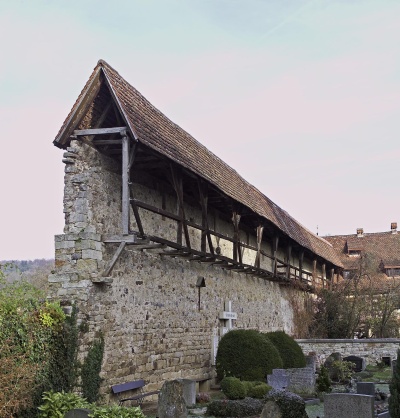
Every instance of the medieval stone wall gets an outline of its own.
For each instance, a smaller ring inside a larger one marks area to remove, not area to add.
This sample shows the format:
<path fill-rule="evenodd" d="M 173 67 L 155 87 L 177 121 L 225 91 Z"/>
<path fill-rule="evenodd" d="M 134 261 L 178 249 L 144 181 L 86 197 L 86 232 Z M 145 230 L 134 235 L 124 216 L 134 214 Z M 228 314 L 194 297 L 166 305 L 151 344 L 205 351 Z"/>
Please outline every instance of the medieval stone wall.
<path fill-rule="evenodd" d="M 77 305 L 79 322 L 84 324 L 80 337 L 80 356 L 84 357 L 90 343 L 102 333 L 105 339 L 105 350 L 102 371 L 104 395 L 109 394 L 110 385 L 138 379 L 146 379 L 149 390 L 160 388 L 164 380 L 181 377 L 205 380 L 213 377 L 211 350 L 213 337 L 220 334 L 221 327 L 227 325 L 219 317 L 226 301 L 231 301 L 233 311 L 238 315 L 234 327 L 257 329 L 261 331 L 284 330 L 290 334 L 293 332 L 293 312 L 290 301 L 293 296 L 302 298 L 302 292 L 260 278 L 221 269 L 212 265 L 164 255 L 162 249 L 135 250 L 134 246 L 126 246 L 112 273 L 112 282 L 107 284 L 92 283 L 101 275 L 119 245 L 102 243 L 102 234 L 121 234 L 121 176 L 118 162 L 102 155 L 89 146 L 73 140 L 64 157 L 66 163 L 64 204 L 65 224 L 64 234 L 55 236 L 55 255 L 56 271 L 49 277 L 50 297 L 60 298 L 66 306 Z M 141 217 L 145 232 L 176 241 L 176 222 L 140 208 Z M 161 207 L 163 191 L 144 176 L 133 183 L 136 198 Z M 209 214 L 210 226 L 222 233 L 232 236 L 234 227 L 219 216 L 218 212 L 211 210 Z M 222 255 L 232 256 L 232 243 L 214 238 L 214 246 L 220 245 Z M 186 216 L 201 224 L 201 209 L 185 205 Z M 191 247 L 200 249 L 200 232 L 190 228 Z M 165 197 L 165 208 L 173 213 L 176 209 L 176 198 L 171 194 Z M 244 262 L 254 263 L 254 252 L 244 249 Z M 262 256 L 261 267 L 272 268 L 270 259 Z M 205 288 L 195 287 L 199 277 L 204 278 Z M 249 235 L 249 244 L 256 245 L 255 235 Z M 263 250 L 271 252 L 270 245 L 263 242 Z M 131 227 L 136 230 L 132 215 Z M 284 259 L 283 250 L 277 257 Z"/>
<path fill-rule="evenodd" d="M 318 360 L 319 364 L 323 364 L 327 357 L 333 353 L 339 352 L 343 357 L 354 356 L 365 358 L 366 365 L 382 361 L 382 357 L 389 357 L 393 360 L 397 358 L 397 352 L 400 343 L 400 339 L 305 339 L 303 340 L 297 340 L 302 349 L 304 354 L 315 353 Z"/>

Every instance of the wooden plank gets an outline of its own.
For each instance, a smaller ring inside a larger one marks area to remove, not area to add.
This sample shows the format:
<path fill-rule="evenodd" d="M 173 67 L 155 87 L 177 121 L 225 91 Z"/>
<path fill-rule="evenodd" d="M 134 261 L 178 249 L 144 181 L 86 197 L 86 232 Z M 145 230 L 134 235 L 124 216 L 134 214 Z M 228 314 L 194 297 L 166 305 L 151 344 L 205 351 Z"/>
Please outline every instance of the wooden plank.
<path fill-rule="evenodd" d="M 109 276 L 114 266 L 125 247 L 126 246 L 126 242 L 121 242 L 119 246 L 111 260 L 106 269 L 102 275 L 104 277 L 105 277 Z"/>
<path fill-rule="evenodd" d="M 134 244 L 138 241 L 135 235 L 124 235 L 126 236 L 118 235 L 112 235 L 106 234 L 101 237 L 103 243 L 119 243 L 124 241 L 128 244 Z M 144 241 L 140 240 L 139 240 L 141 244 Z"/>
<path fill-rule="evenodd" d="M 290 276 L 291 267 L 290 263 L 292 251 L 292 246 L 290 243 L 287 248 L 286 261 L 287 262 L 286 267 L 286 278 L 288 278 L 289 280 Z"/>
<path fill-rule="evenodd" d="M 257 228 L 257 250 L 256 254 L 255 263 L 254 262 L 255 267 L 260 268 L 260 263 L 261 247 L 263 234 L 264 226 L 260 224 Z"/>
<path fill-rule="evenodd" d="M 242 263 L 242 259 L 241 255 L 239 239 L 239 224 L 241 216 L 238 212 L 234 211 L 233 210 L 232 217 L 232 221 L 234 229 L 233 240 L 233 258 L 235 261 L 239 261 L 239 263 Z"/>
<path fill-rule="evenodd" d="M 122 138 L 122 233 L 125 235 L 129 235 L 130 219 L 130 214 L 129 210 L 130 200 L 129 175 L 129 138 L 125 132 Z"/>
<path fill-rule="evenodd" d="M 207 183 L 203 182 L 198 178 L 198 184 L 199 198 L 202 211 L 202 223 L 203 231 L 202 229 L 201 247 L 202 251 L 206 251 L 206 239 L 207 239 L 210 252 L 214 255 L 214 249 L 211 237 L 210 232 L 208 221 L 208 187 Z"/>
<path fill-rule="evenodd" d="M 74 130 L 74 135 L 79 136 L 99 135 L 106 134 L 119 134 L 123 135 L 124 131 L 126 135 L 127 127 L 125 126 L 123 127 L 103 128 L 88 129 L 82 130 Z"/>
<path fill-rule="evenodd" d="M 107 139 L 103 140 L 99 139 L 95 139 L 91 142 L 96 146 L 111 145 L 121 145 L 122 143 L 122 139 Z M 122 151 L 118 150 L 118 154 L 119 153 Z"/>
<path fill-rule="evenodd" d="M 304 254 L 304 250 L 301 250 L 299 256 L 299 278 L 301 282 L 303 279 L 303 266 Z"/>
<path fill-rule="evenodd" d="M 110 109 L 112 108 L 113 100 L 110 99 L 108 103 L 104 109 L 103 109 L 102 113 L 96 123 L 93 127 L 93 128 L 97 128 L 101 127 L 107 116 Z M 93 140 L 94 136 L 90 136 L 87 138 L 89 141 Z"/>
<path fill-rule="evenodd" d="M 276 275 L 277 263 L 277 254 L 279 242 L 279 236 L 275 234 L 272 240 L 272 248 L 273 262 L 273 266 L 272 270 L 274 275 Z"/>
<path fill-rule="evenodd" d="M 181 173 L 177 171 L 180 170 L 176 166 L 171 164 L 170 166 L 173 186 L 177 195 L 178 205 L 180 220 L 178 224 L 178 231 L 177 242 L 180 243 L 181 237 L 181 232 L 180 228 L 184 227 L 183 228 L 184 233 L 185 237 L 186 246 L 191 249 L 189 234 L 185 214 L 183 196 L 183 186 Z"/>

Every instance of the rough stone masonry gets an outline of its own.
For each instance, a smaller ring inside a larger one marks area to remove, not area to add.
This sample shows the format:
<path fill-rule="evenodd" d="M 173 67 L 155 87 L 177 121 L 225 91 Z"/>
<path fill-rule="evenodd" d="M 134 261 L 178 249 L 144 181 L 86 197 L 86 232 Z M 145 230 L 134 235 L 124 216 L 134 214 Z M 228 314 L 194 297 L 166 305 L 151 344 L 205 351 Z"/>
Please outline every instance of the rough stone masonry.
<path fill-rule="evenodd" d="M 112 283 L 94 283 L 115 251 L 116 244 L 102 244 L 102 234 L 117 232 L 120 224 L 121 179 L 117 162 L 100 154 L 82 142 L 72 141 L 69 148 L 65 171 L 65 192 L 64 196 L 65 234 L 55 236 L 55 273 L 49 276 L 52 296 L 61 299 L 66 306 L 76 303 L 79 310 L 79 319 L 88 331 L 80 335 L 80 355 L 84 356 L 90 343 L 102 332 L 105 339 L 105 352 L 102 371 L 104 395 L 108 393 L 110 385 L 138 379 L 146 379 L 149 390 L 159 389 L 164 381 L 179 378 L 193 378 L 197 380 L 207 380 L 213 378 L 213 368 L 211 364 L 211 343 L 213 335 L 218 335 L 222 322 L 219 318 L 225 300 L 230 300 L 237 315 L 234 327 L 258 329 L 264 331 L 283 329 L 290 333 L 293 329 L 290 295 L 300 292 L 263 279 L 184 259 L 163 256 L 162 251 L 126 249 L 114 267 Z M 162 220 L 155 224 L 152 214 L 142 213 L 142 221 L 163 236 L 173 235 L 173 224 L 168 220 Z M 151 200 L 162 199 L 158 191 L 136 184 L 139 193 Z M 199 276 L 204 278 L 205 287 L 200 289 L 195 286 Z M 202 216 L 193 208 L 188 207 L 193 216 Z M 176 204 L 170 196 L 167 205 Z M 229 227 L 221 222 L 220 229 Z"/>

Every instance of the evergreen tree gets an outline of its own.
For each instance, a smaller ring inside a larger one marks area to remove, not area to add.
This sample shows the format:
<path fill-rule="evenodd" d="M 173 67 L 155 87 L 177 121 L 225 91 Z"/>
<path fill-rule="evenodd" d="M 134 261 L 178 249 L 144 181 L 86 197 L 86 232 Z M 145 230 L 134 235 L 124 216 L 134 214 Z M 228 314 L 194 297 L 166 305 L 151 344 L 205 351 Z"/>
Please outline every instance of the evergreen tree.
<path fill-rule="evenodd" d="M 395 367 L 393 369 L 393 374 L 391 382 L 389 387 L 390 391 L 389 406 L 389 410 L 391 418 L 400 418 L 400 350 L 398 350 L 397 355 L 397 359 Z"/>

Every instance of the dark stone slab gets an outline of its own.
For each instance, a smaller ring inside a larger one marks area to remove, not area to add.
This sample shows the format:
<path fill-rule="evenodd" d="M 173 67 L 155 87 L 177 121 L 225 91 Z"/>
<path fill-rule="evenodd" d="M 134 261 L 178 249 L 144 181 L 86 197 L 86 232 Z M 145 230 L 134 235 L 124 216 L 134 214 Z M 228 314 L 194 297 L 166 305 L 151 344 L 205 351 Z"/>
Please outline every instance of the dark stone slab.
<path fill-rule="evenodd" d="M 354 364 L 354 371 L 356 372 L 360 372 L 364 370 L 366 366 L 365 358 L 364 360 L 362 357 L 354 356 L 348 356 L 344 358 L 343 357 L 343 361 L 347 361 L 350 362 Z"/>
<path fill-rule="evenodd" d="M 360 394 L 374 396 L 375 398 L 375 384 L 372 382 L 357 382 L 357 394 Z"/>

